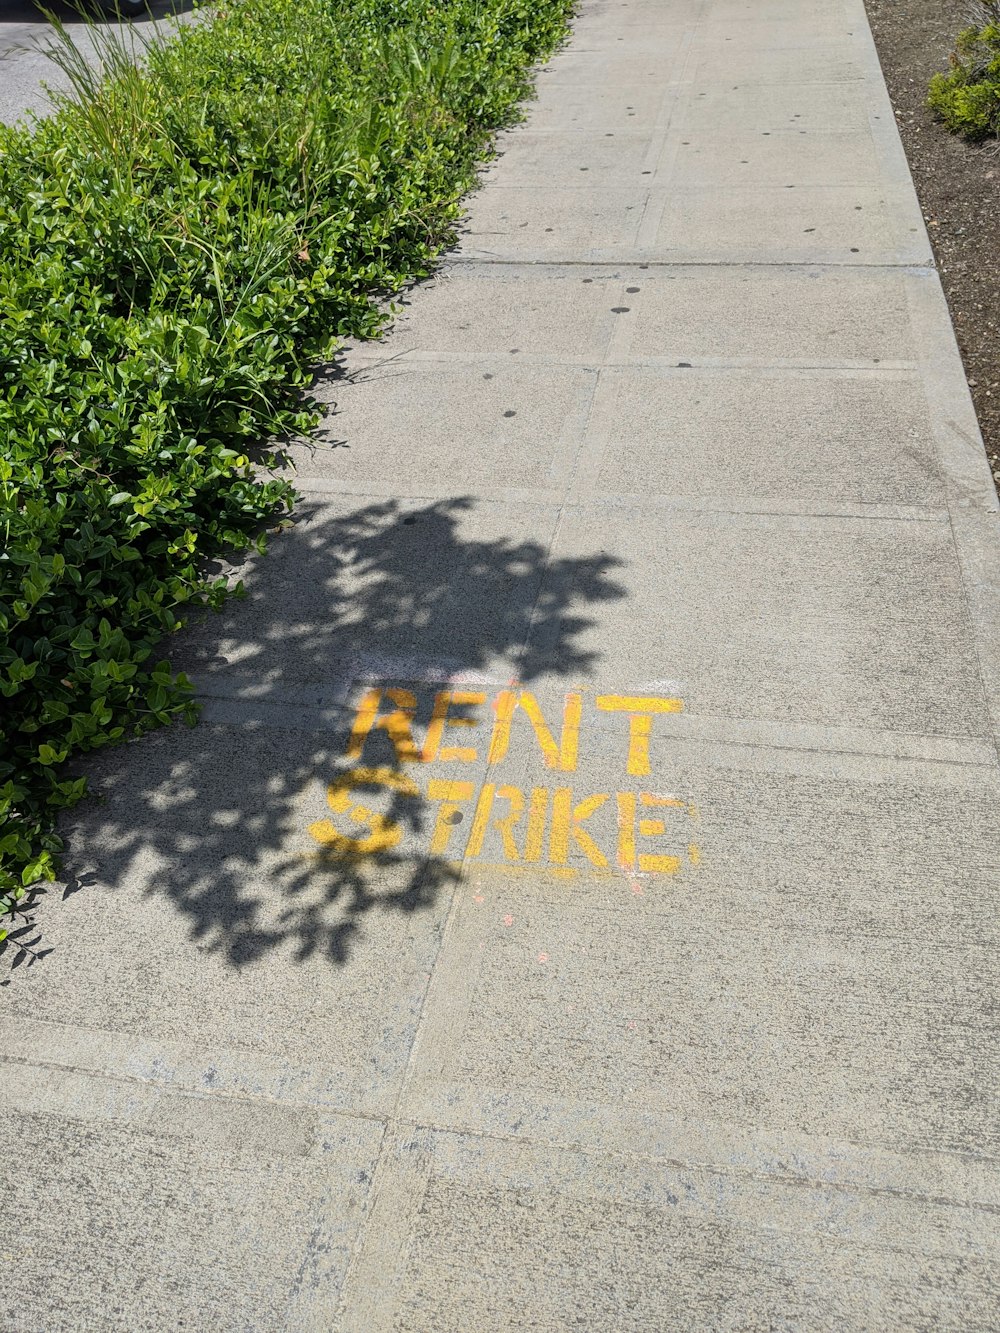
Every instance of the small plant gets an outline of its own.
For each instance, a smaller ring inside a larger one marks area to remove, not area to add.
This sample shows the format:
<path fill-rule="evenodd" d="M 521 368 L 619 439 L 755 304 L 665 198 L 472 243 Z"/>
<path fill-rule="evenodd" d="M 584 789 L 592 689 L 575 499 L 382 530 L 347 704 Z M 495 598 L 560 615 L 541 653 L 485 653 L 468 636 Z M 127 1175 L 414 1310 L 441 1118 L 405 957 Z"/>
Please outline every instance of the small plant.
<path fill-rule="evenodd" d="M 935 74 L 930 82 L 929 104 L 949 129 L 973 141 L 979 141 L 1000 135 L 1000 0 L 976 0 L 970 11 L 971 25 L 959 34 L 948 72 Z"/>
<path fill-rule="evenodd" d="M 449 235 L 493 129 L 514 117 L 532 64 L 565 34 L 567 0 L 243 0 L 133 57 L 131 38 L 115 29 L 93 29 L 102 73 L 96 73 L 57 24 L 52 53 L 72 84 L 54 116 L 31 127 L 0 127 L 0 949 L 20 935 L 13 925 L 32 885 L 55 877 L 60 846 L 55 818 L 83 797 L 87 781 L 74 764 L 83 754 L 194 712 L 189 684 L 164 658 L 159 644 L 182 625 L 189 606 L 216 606 L 234 590 L 203 575 L 207 559 L 227 550 L 263 545 L 262 528 L 293 505 L 292 485 L 261 475 L 271 437 L 310 431 L 316 418 L 303 398 L 312 363 L 344 336 L 375 337 L 383 327 L 381 298 L 429 269 Z"/>

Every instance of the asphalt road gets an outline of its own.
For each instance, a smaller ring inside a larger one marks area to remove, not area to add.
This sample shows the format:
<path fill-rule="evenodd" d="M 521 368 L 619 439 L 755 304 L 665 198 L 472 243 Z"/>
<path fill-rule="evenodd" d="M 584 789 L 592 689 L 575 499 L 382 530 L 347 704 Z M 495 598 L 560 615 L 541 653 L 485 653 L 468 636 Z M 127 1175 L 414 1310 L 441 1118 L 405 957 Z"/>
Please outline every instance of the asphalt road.
<path fill-rule="evenodd" d="M 53 40 L 49 23 L 31 0 L 9 0 L 0 6 L 0 121 L 12 122 L 34 114 L 44 114 L 51 106 L 44 84 L 56 88 L 65 86 L 64 78 L 45 53 L 45 46 Z M 163 26 L 173 13 L 191 11 L 191 0 L 152 0 L 149 16 L 135 21 L 129 28 L 144 35 Z M 85 48 L 90 45 L 86 24 L 80 14 L 70 7 L 53 0 L 50 9 Z M 97 14 L 98 23 L 115 22 Z"/>

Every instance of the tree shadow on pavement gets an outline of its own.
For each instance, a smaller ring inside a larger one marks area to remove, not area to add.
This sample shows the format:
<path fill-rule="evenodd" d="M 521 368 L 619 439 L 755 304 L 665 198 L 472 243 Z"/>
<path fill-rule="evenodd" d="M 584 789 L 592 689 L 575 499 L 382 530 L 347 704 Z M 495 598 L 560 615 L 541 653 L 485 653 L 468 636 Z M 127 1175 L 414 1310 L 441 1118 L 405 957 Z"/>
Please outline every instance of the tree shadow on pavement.
<path fill-rule="evenodd" d="M 359 701 L 374 688 L 392 688 L 403 702 L 412 694 L 412 735 L 423 744 L 435 696 L 442 689 L 483 693 L 486 705 L 476 708 L 456 698 L 450 716 L 487 713 L 496 690 L 543 676 L 550 691 L 585 678 L 595 662 L 580 640 L 593 621 L 592 608 L 625 595 L 613 576 L 618 560 L 605 554 L 553 559 L 548 552 L 552 511 L 530 510 L 527 519 L 499 505 L 463 499 L 365 503 L 342 498 L 301 506 L 293 528 L 272 539 L 270 552 L 244 572 L 249 594 L 188 628 L 173 646 L 173 664 L 191 673 L 205 702 L 204 719 L 194 729 L 179 725 L 95 757 L 89 768 L 95 795 L 67 819 L 66 872 L 96 875 L 111 912 L 148 895 L 167 900 L 182 914 L 198 947 L 241 967 L 284 947 L 299 961 L 318 955 L 342 965 L 360 939 L 364 921 L 430 910 L 460 874 L 454 850 L 433 854 L 443 807 L 427 799 L 428 765 L 406 760 L 387 726 L 373 726 L 360 753 L 348 753 Z M 472 765 L 432 765 L 440 777 L 472 777 Z M 325 819 L 338 829 L 326 842 L 315 833 Z"/>

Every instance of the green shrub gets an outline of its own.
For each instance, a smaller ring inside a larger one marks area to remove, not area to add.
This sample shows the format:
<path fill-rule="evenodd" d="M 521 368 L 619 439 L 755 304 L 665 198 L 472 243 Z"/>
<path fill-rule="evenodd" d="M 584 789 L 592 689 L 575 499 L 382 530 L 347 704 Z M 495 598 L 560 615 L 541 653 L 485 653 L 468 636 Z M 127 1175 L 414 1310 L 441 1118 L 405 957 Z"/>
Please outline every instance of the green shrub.
<path fill-rule="evenodd" d="M 935 74 L 930 82 L 929 104 L 949 129 L 975 141 L 1000 135 L 1000 3 L 996 0 L 981 0 L 977 13 L 978 23 L 959 34 L 948 72 Z"/>
<path fill-rule="evenodd" d="M 254 541 L 294 500 L 290 482 L 263 477 L 254 463 L 271 461 L 266 441 L 315 424 L 303 395 L 312 364 L 342 336 L 376 337 L 383 323 L 379 300 L 428 267 L 447 240 L 492 129 L 511 118 L 532 64 L 563 37 L 569 0 L 238 0 L 147 51 L 139 68 L 116 30 L 94 28 L 105 72 L 97 77 L 63 35 L 56 52 L 75 89 L 52 118 L 29 127 L 0 128 L 0 585 L 0 921 L 13 911 L 29 886 L 56 873 L 56 814 L 83 796 L 86 780 L 68 765 L 81 754 L 192 712 L 190 687 L 156 652 L 192 604 L 218 604 L 228 589 L 203 575 L 207 558 Z"/>

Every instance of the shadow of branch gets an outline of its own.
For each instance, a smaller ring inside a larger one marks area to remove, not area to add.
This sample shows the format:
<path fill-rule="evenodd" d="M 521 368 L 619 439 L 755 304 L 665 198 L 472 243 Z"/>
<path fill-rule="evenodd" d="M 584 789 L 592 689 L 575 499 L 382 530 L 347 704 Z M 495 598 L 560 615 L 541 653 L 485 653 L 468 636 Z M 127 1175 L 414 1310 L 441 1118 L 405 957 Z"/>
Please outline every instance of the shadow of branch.
<path fill-rule="evenodd" d="M 617 561 L 605 554 L 554 558 L 545 539 L 512 534 L 500 507 L 460 498 L 419 503 L 379 500 L 353 509 L 343 499 L 303 505 L 292 528 L 273 539 L 271 552 L 246 570 L 249 594 L 189 627 L 176 646 L 174 664 L 192 674 L 205 702 L 204 719 L 195 729 L 177 726 L 94 758 L 91 786 L 105 798 L 79 807 L 67 829 L 67 869 L 80 881 L 93 870 L 112 907 L 140 893 L 166 900 L 181 914 L 197 946 L 241 968 L 283 948 L 297 962 L 319 955 L 341 966 L 361 939 L 366 919 L 427 912 L 460 878 L 458 862 L 427 850 L 434 812 L 425 796 L 381 780 L 380 816 L 395 833 L 359 855 L 349 837 L 333 849 L 319 845 L 308 829 L 326 813 L 323 795 L 359 762 L 347 752 L 358 696 L 377 682 L 415 691 L 414 735 L 425 735 L 436 691 L 456 681 L 483 681 L 482 689 L 586 676 L 596 660 L 585 639 L 597 606 L 625 595 L 613 576 Z M 403 778 L 414 771 L 384 730 L 374 730 L 366 741 L 364 765 Z M 355 799 L 378 803 L 358 782 Z"/>

